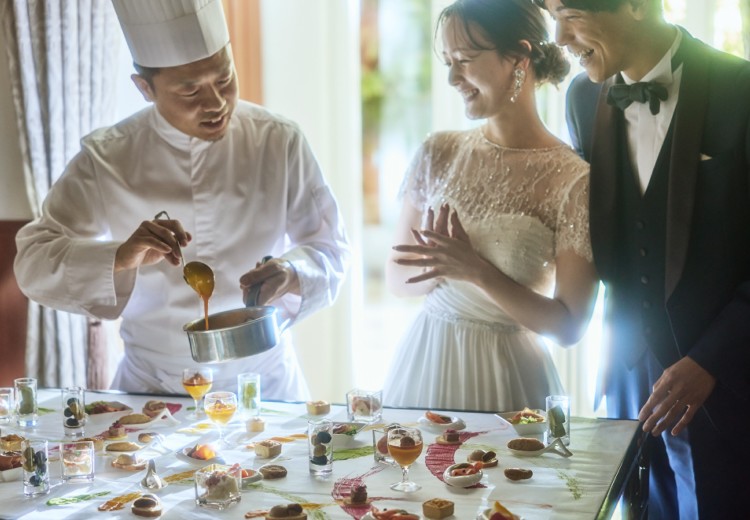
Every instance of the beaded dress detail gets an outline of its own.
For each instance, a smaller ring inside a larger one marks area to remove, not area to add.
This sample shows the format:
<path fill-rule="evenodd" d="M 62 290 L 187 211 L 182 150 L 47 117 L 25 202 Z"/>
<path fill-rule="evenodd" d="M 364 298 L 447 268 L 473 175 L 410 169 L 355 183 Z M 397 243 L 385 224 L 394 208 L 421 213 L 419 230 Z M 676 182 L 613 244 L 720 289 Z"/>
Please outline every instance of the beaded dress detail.
<path fill-rule="evenodd" d="M 407 172 L 401 193 L 426 214 L 427 208 L 447 203 L 456 211 L 477 252 L 514 280 L 547 297 L 553 294 L 555 278 L 555 257 L 557 252 L 572 251 L 591 262 L 592 257 L 588 225 L 588 166 L 568 145 L 539 149 L 515 149 L 499 146 L 485 139 L 481 128 L 461 132 L 442 132 L 431 135 L 421 146 Z M 473 284 L 445 279 L 425 297 L 424 306 L 398 347 L 384 387 L 386 405 L 410 407 L 499 411 L 521 410 L 524 406 L 543 408 L 545 396 L 564 392 L 543 338 L 516 323 Z"/>

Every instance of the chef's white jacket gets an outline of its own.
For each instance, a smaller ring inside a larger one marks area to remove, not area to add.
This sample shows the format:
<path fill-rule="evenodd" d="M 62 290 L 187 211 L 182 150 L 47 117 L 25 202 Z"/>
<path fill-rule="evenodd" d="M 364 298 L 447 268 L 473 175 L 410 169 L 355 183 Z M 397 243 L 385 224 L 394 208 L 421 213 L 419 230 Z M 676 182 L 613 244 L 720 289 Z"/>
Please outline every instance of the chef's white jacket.
<path fill-rule="evenodd" d="M 202 301 L 183 279 L 182 269 L 166 262 L 114 274 L 115 251 L 141 224 L 164 209 L 192 235 L 192 242 L 182 250 L 186 261 L 202 260 L 215 271 L 215 289 L 209 303 L 209 313 L 243 307 L 239 278 L 267 254 L 289 260 L 299 275 L 302 297 L 289 295 L 274 303 L 281 316 L 297 321 L 334 301 L 345 274 L 349 254 L 344 229 L 336 202 L 302 133 L 295 124 L 252 103 L 239 101 L 223 139 L 211 142 L 187 136 L 170 125 L 152 106 L 113 126 L 93 132 L 82 140 L 82 148 L 51 189 L 43 205 L 43 215 L 26 226 L 17 235 L 18 252 L 14 267 L 19 285 L 28 297 L 51 308 L 107 319 L 122 318 L 120 329 L 126 351 L 112 386 L 123 390 L 182 393 L 181 369 L 194 366 L 183 325 L 203 316 Z M 262 398 L 307 400 L 307 386 L 286 333 L 283 343 L 265 353 L 229 363 L 214 364 L 214 389 L 236 389 L 236 373 L 250 371 L 261 373 Z"/>

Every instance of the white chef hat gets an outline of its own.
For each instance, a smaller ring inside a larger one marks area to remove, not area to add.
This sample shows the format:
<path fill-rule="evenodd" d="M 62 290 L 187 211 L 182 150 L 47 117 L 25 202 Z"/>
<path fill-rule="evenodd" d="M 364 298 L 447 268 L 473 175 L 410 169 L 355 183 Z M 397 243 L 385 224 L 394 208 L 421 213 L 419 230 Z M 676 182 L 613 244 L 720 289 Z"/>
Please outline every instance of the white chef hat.
<path fill-rule="evenodd" d="M 229 35 L 221 0 L 112 0 L 116 12 L 135 63 L 147 67 L 168 67 L 182 65 L 209 57 L 219 51 L 229 43 Z"/>

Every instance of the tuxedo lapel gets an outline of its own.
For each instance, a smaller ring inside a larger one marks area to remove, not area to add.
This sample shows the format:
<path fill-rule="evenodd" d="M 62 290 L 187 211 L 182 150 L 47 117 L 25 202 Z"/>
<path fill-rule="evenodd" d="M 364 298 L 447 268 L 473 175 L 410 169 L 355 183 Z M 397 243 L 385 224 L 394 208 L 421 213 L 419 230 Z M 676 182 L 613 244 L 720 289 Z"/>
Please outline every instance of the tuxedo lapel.
<path fill-rule="evenodd" d="M 694 204 L 701 142 L 708 99 L 708 82 L 710 75 L 707 53 L 702 52 L 701 45 L 684 31 L 683 42 L 685 52 L 678 100 L 674 115 L 674 131 L 670 159 L 667 203 L 665 295 L 667 300 L 674 290 L 682 274 L 690 236 L 690 228 Z"/>
<path fill-rule="evenodd" d="M 611 77 L 603 84 L 599 98 L 594 125 L 590 167 L 591 171 L 590 180 L 590 235 L 597 269 L 602 278 L 612 274 L 615 266 L 616 211 L 615 193 L 619 153 L 617 148 L 618 136 L 621 126 L 622 112 L 606 103 L 606 95 L 610 86 L 615 82 Z"/>

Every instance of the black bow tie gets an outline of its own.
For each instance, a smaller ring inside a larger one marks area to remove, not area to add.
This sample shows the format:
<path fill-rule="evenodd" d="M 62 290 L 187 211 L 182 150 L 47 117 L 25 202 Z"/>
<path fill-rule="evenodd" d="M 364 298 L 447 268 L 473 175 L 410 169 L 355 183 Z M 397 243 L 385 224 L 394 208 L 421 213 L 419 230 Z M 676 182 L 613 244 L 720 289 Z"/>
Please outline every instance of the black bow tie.
<path fill-rule="evenodd" d="M 634 101 L 643 103 L 648 102 L 650 111 L 654 116 L 660 112 L 660 101 L 665 101 L 668 96 L 667 88 L 663 85 L 653 82 L 637 82 L 630 85 L 623 83 L 612 85 L 609 89 L 607 95 L 607 102 L 612 105 L 624 110 Z"/>

